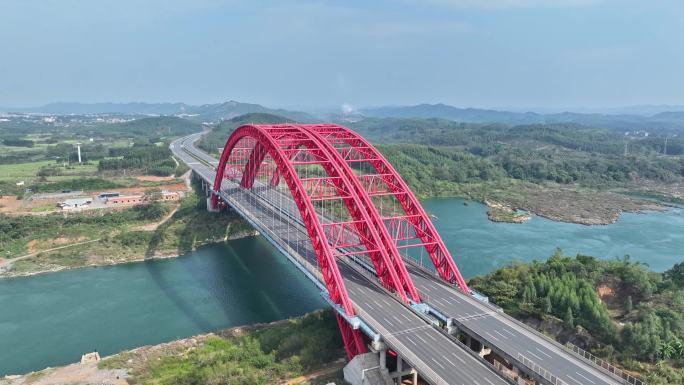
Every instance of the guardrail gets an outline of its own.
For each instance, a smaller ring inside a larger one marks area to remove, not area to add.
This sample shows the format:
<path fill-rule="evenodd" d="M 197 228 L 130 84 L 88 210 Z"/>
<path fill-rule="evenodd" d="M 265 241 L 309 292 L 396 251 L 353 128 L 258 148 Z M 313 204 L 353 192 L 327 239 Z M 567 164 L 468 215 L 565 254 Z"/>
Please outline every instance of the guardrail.
<path fill-rule="evenodd" d="M 604 360 L 599 358 L 569 342 L 566 342 L 565 348 L 578 355 L 582 358 L 588 361 L 593 364 L 598 366 L 619 377 L 626 381 L 626 383 L 636 385 L 645 385 L 645 383 L 639 379 L 630 375 L 623 370 L 616 367 Z"/>
<path fill-rule="evenodd" d="M 517 359 L 534 372 L 546 380 L 551 384 L 556 385 L 567 385 L 567 383 L 554 375 L 522 354 L 518 353 Z"/>

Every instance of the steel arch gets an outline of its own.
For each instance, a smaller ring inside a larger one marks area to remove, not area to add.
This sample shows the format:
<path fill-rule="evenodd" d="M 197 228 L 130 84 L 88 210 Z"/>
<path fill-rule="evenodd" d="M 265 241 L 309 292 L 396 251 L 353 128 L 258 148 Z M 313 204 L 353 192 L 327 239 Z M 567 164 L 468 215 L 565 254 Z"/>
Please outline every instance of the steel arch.
<path fill-rule="evenodd" d="M 377 210 L 375 210 L 372 200 L 363 186 L 350 166 L 338 152 L 333 145 L 315 129 L 321 125 L 313 124 L 300 124 L 299 127 L 312 133 L 326 150 L 331 154 L 331 156 L 342 169 L 361 200 L 369 216 L 372 220 L 375 228 L 385 249 L 389 251 L 390 258 L 405 291 L 408 292 L 415 302 L 421 302 L 418 291 L 414 285 L 398 250 L 382 220 Z"/>
<path fill-rule="evenodd" d="M 446 247 L 427 214 L 412 191 L 394 168 L 374 146 L 357 133 L 343 126 L 332 124 L 305 125 L 309 130 L 313 130 L 328 141 L 331 147 L 335 147 L 340 155 L 348 164 L 354 162 L 367 162 L 372 165 L 376 172 L 375 175 L 367 176 L 363 183 L 369 193 L 381 193 L 394 195 L 400 203 L 406 215 L 398 218 L 389 218 L 390 221 L 396 220 L 395 226 L 400 227 L 403 221 L 410 223 L 416 231 L 416 235 L 420 236 L 422 242 L 437 272 L 443 280 L 459 286 L 462 291 L 470 293 L 469 289 L 449 251 Z M 387 191 L 374 191 L 375 186 L 374 179 L 382 181 L 383 187 Z"/>
<path fill-rule="evenodd" d="M 397 261 L 390 253 L 378 231 L 378 221 L 367 208 L 367 201 L 363 199 L 364 190 L 359 188 L 357 180 L 345 170 L 346 165 L 324 139 L 314 132 L 297 125 L 247 125 L 239 127 L 227 140 L 217 168 L 212 203 L 216 206 L 220 189 L 226 172 L 238 174 L 235 169 L 227 170 L 227 163 L 237 143 L 242 139 L 248 138 L 256 141 L 252 148 L 240 179 L 241 188 L 251 188 L 265 158 L 268 154 L 276 165 L 271 177 L 270 185 L 278 185 L 280 177 L 285 181 L 296 204 L 308 233 L 331 299 L 343 308 L 348 315 L 353 316 L 354 311 L 336 262 L 337 257 L 362 253 L 369 256 L 378 276 L 385 287 L 396 292 L 407 303 L 406 291 L 418 302 L 418 294 L 401 260 Z M 312 183 L 334 185 L 338 198 L 344 202 L 352 221 L 342 222 L 322 223 L 307 192 Z M 300 178 L 294 166 L 293 159 L 298 148 L 305 148 L 315 155 L 327 175 L 323 178 Z M 349 357 L 365 351 L 362 336 L 358 330 L 354 330 L 341 319 L 338 320 Z M 361 245 L 351 245 L 347 248 L 344 243 L 329 238 L 329 232 L 333 238 L 347 231 L 353 227 L 366 248 L 359 251 L 353 249 Z M 400 277 L 397 273 L 397 267 L 402 272 Z M 338 248 L 345 251 L 337 254 Z"/>

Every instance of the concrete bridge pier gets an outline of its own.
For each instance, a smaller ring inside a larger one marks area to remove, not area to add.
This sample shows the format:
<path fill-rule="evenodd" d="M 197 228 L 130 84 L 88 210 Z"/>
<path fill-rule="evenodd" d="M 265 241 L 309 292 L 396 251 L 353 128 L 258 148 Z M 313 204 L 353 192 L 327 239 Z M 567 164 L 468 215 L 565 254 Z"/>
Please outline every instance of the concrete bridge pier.
<path fill-rule="evenodd" d="M 207 211 L 212 212 L 217 212 L 221 211 L 217 208 L 219 207 L 213 207 L 212 205 L 212 201 L 211 196 L 210 196 L 206 198 L 207 205 L 206 203 L 207 209 Z"/>
<path fill-rule="evenodd" d="M 460 333 L 460 331 L 456 325 L 455 326 L 452 318 L 448 318 L 447 320 L 446 329 L 448 334 L 456 336 Z"/>
<path fill-rule="evenodd" d="M 390 373 L 390 377 L 394 380 L 397 385 L 399 385 L 402 383 L 403 377 L 411 375 L 412 377 L 412 385 L 417 385 L 417 381 L 418 373 L 414 368 L 408 367 L 408 369 L 404 369 L 404 362 L 400 354 L 397 354 L 397 368 L 395 372 Z"/>

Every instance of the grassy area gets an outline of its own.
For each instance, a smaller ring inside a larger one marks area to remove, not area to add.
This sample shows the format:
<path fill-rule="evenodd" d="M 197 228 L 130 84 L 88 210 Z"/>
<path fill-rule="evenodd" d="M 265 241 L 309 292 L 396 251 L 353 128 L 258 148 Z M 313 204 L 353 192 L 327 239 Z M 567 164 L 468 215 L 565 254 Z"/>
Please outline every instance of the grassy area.
<path fill-rule="evenodd" d="M 196 337 L 192 340 L 199 341 L 196 345 L 186 340 L 181 340 L 164 347 L 125 352 L 100 361 L 99 367 L 109 369 L 127 369 L 133 376 L 133 382 L 137 384 L 163 385 L 168 384 L 269 384 L 276 383 L 311 372 L 324 367 L 344 356 L 344 350 L 333 312 L 326 310 L 286 321 L 246 331 L 229 331 L 216 335 Z M 341 377 L 338 372 L 322 379 L 312 382 L 318 384 L 325 379 Z"/>
<path fill-rule="evenodd" d="M 38 162 L 33 162 L 13 164 L 6 164 L 0 165 L 0 179 L 11 179 L 31 177 L 36 177 L 39 170 L 43 167 L 50 165 L 55 165 L 55 161 L 36 161 Z"/>
<path fill-rule="evenodd" d="M 159 220 L 170 209 L 168 205 L 155 203 L 151 205 L 143 205 L 124 210 L 110 211 L 93 210 L 65 215 L 61 213 L 37 216 L 10 216 L 0 215 L 0 247 L 3 251 L 3 258 L 14 258 L 31 252 L 35 252 L 61 246 L 109 236 L 115 234 L 128 231 L 133 227 L 152 223 Z M 154 209 L 158 206 L 159 210 Z"/>

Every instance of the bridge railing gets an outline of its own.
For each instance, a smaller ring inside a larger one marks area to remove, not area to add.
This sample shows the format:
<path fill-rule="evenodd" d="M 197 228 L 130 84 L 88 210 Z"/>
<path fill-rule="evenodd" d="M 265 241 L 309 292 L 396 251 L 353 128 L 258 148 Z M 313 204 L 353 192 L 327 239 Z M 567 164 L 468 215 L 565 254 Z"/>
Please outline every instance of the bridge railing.
<path fill-rule="evenodd" d="M 535 373 L 540 376 L 546 380 L 551 384 L 556 385 L 567 385 L 567 383 L 551 373 L 543 367 L 539 365 L 535 362 L 522 354 L 518 353 L 517 359 L 530 369 Z"/>
<path fill-rule="evenodd" d="M 639 379 L 605 361 L 569 342 L 567 342 L 565 346 L 567 349 L 589 362 L 600 367 L 613 374 L 621 378 L 627 382 L 625 383 L 636 385 L 645 385 L 645 383 Z"/>

